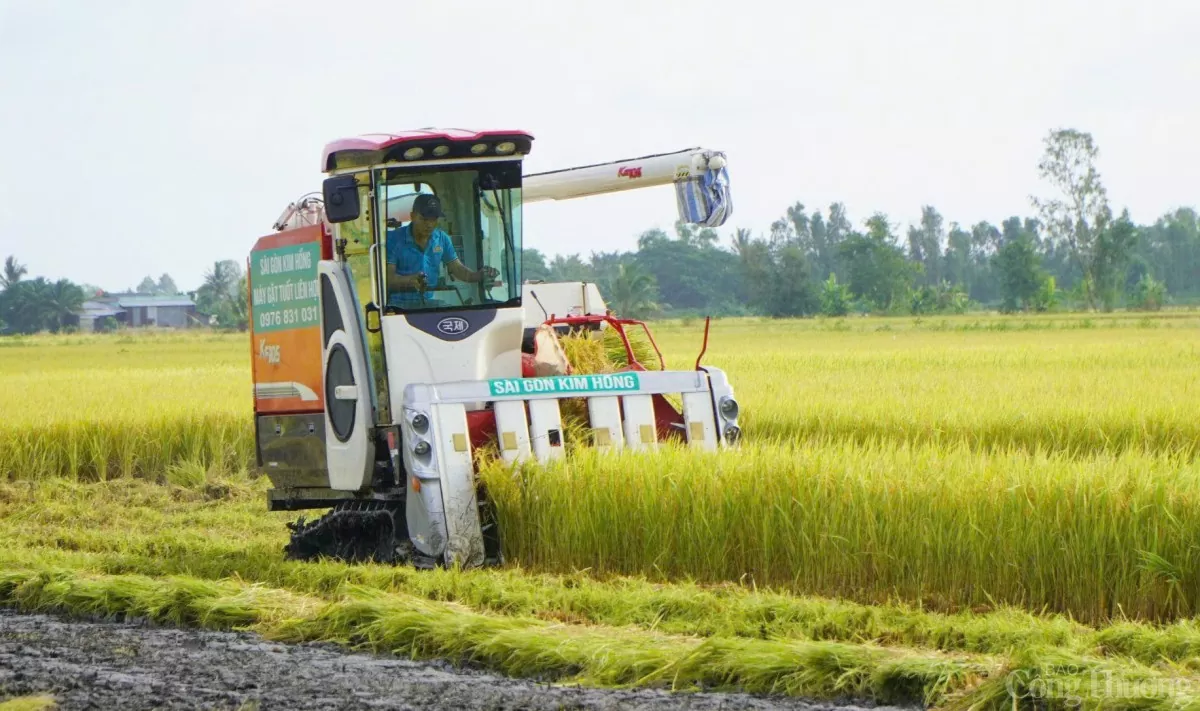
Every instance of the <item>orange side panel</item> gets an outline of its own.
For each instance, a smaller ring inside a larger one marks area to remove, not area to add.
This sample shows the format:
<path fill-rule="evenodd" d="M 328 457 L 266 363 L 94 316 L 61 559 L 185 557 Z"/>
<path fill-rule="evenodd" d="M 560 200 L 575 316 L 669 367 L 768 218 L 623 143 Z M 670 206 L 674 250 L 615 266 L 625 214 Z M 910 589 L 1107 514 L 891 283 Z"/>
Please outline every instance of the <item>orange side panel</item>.
<path fill-rule="evenodd" d="M 323 227 L 309 226 L 260 237 L 252 250 L 249 262 L 250 317 L 252 370 L 255 387 L 255 412 L 261 414 L 320 412 L 324 410 L 318 262 L 324 256 Z"/>
<path fill-rule="evenodd" d="M 256 337 L 255 342 L 258 349 L 254 356 L 256 385 L 264 386 L 256 395 L 256 413 L 270 414 L 323 411 L 323 387 L 321 365 L 321 335 L 319 325 L 302 329 L 283 330 Z"/>

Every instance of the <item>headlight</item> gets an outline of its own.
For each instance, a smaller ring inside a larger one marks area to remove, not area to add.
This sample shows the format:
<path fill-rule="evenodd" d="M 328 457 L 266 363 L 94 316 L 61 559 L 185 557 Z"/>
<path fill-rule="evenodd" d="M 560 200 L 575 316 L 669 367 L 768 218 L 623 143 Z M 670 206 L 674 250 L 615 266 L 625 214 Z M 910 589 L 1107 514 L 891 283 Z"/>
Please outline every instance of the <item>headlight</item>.
<path fill-rule="evenodd" d="M 413 160 L 422 157 L 424 154 L 424 149 L 420 147 L 413 147 L 406 150 L 403 154 L 405 159 Z"/>
<path fill-rule="evenodd" d="M 414 453 L 419 456 L 425 456 L 429 454 L 431 450 L 431 446 L 427 441 L 421 440 L 414 447 Z"/>
<path fill-rule="evenodd" d="M 719 404 L 719 410 L 722 416 L 731 420 L 736 419 L 739 413 L 739 407 L 737 402 L 731 397 L 723 397 Z"/>
<path fill-rule="evenodd" d="M 415 431 L 422 434 L 426 432 L 429 424 L 428 417 L 423 413 L 418 413 L 411 421 L 413 427 Z"/>
<path fill-rule="evenodd" d="M 725 430 L 725 435 L 726 441 L 730 444 L 736 443 L 740 438 L 740 428 L 735 425 L 730 425 Z"/>

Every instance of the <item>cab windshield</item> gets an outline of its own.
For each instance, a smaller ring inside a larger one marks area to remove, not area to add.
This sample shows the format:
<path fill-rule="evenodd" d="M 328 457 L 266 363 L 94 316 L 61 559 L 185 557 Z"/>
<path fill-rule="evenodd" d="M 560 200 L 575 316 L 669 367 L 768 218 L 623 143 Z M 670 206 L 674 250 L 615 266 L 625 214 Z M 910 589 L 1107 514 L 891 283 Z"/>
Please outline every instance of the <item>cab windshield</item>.
<path fill-rule="evenodd" d="M 385 297 L 385 313 L 488 307 L 519 304 L 521 293 L 521 172 L 519 160 L 463 166 L 432 166 L 377 169 L 376 173 L 378 234 L 385 236 L 380 255 Z"/>

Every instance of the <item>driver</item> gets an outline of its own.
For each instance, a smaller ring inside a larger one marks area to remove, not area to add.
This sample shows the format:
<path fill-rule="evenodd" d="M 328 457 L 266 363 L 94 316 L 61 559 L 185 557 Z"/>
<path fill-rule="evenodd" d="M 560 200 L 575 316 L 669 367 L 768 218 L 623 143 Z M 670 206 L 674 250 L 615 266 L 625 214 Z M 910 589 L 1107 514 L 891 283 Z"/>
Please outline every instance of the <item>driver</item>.
<path fill-rule="evenodd" d="M 484 266 L 477 272 L 467 268 L 458 257 L 449 235 L 437 226 L 438 219 L 445 216 L 440 201 L 435 195 L 423 193 L 417 196 L 412 205 L 410 223 L 399 228 L 388 228 L 386 239 L 387 285 L 390 293 L 388 301 L 389 305 L 404 307 L 416 306 L 433 298 L 432 292 L 427 290 L 430 284 L 437 284 L 440 264 L 446 264 L 451 276 L 465 282 L 477 283 L 494 278 L 499 273 L 494 267 Z"/>

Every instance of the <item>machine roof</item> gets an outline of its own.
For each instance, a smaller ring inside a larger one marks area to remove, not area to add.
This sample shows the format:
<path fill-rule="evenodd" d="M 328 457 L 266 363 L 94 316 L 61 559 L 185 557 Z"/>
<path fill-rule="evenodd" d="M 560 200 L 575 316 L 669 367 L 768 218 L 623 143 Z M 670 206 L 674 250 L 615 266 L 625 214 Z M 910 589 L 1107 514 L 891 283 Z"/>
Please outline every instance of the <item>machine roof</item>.
<path fill-rule="evenodd" d="M 480 131 L 452 128 L 425 128 L 397 133 L 373 133 L 335 140 L 325 145 L 322 157 L 322 171 L 330 170 L 335 155 L 343 151 L 360 152 L 385 152 L 395 147 L 413 143 L 424 143 L 434 141 L 448 141 L 456 143 L 471 142 L 499 137 L 525 139 L 526 147 L 533 138 L 532 134 L 522 130 L 486 130 Z"/>

